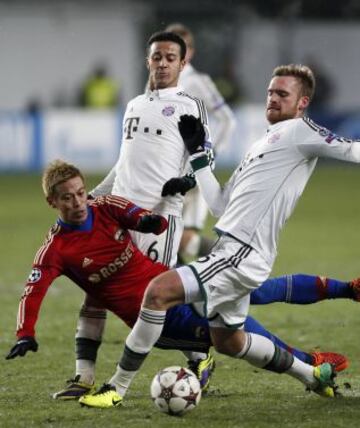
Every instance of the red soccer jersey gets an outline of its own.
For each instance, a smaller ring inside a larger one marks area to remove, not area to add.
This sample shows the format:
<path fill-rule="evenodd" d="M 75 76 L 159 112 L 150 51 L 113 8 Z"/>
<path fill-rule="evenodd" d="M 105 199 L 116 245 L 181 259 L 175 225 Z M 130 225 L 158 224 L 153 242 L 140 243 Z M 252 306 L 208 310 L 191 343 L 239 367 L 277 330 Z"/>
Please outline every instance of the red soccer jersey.
<path fill-rule="evenodd" d="M 49 287 L 56 277 L 65 275 L 106 308 L 112 311 L 131 326 L 135 323 L 141 303 L 144 292 L 150 280 L 168 268 L 158 263 L 154 263 L 137 249 L 132 242 L 128 229 L 135 229 L 140 216 L 149 212 L 138 207 L 127 200 L 116 196 L 97 197 L 94 201 L 89 201 L 89 216 L 85 225 L 74 227 L 59 222 L 51 228 L 44 243 L 38 251 L 35 257 L 32 271 L 27 281 L 19 306 L 17 324 L 17 337 L 35 336 L 35 326 L 42 301 Z"/>

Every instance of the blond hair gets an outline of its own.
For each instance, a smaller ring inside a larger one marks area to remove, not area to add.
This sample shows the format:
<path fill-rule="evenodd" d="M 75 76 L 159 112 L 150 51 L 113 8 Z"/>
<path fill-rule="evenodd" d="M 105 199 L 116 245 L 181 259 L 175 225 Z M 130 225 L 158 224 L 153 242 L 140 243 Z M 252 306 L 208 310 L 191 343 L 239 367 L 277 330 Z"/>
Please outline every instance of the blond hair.
<path fill-rule="evenodd" d="M 299 82 L 302 88 L 301 93 L 302 96 L 307 96 L 310 100 L 313 98 L 316 84 L 314 75 L 312 70 L 308 66 L 300 64 L 290 64 L 286 65 L 281 65 L 277 67 L 273 70 L 272 77 L 283 76 L 291 76 L 296 78 Z"/>
<path fill-rule="evenodd" d="M 43 191 L 46 197 L 52 197 L 56 195 L 56 186 L 72 178 L 79 177 L 84 181 L 84 178 L 80 170 L 75 166 L 64 161 L 57 159 L 49 164 L 44 171 L 42 177 L 42 185 Z"/>
<path fill-rule="evenodd" d="M 165 30 L 166 31 L 174 33 L 181 37 L 181 38 L 186 39 L 187 46 L 190 48 L 194 48 L 194 37 L 192 33 L 189 28 L 184 25 L 180 23 L 172 23 L 167 26 Z"/>

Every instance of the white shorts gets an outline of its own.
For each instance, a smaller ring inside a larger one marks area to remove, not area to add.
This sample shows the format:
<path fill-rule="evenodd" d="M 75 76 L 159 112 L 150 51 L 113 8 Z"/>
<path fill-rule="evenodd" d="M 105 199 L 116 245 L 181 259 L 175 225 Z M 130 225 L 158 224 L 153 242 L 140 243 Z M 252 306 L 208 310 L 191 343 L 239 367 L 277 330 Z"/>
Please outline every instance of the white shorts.
<path fill-rule="evenodd" d="M 185 196 L 184 201 L 183 214 L 184 228 L 191 228 L 201 230 L 204 228 L 208 212 L 207 205 L 202 195 L 198 186 L 189 191 Z"/>
<path fill-rule="evenodd" d="M 193 262 L 186 266 L 177 269 L 183 283 L 186 299 L 186 303 L 197 302 L 202 298 L 202 312 L 209 320 L 210 326 L 217 327 L 242 328 L 248 313 L 250 301 L 250 293 L 264 282 L 270 274 L 272 268 L 259 253 L 246 244 L 237 241 L 229 237 L 222 236 L 215 245 L 212 253 Z M 199 309 L 199 304 L 195 304 L 196 308 Z M 199 288 L 202 295 L 200 297 Z"/>
<path fill-rule="evenodd" d="M 141 252 L 149 257 L 154 261 L 159 262 L 169 267 L 173 267 L 176 266 L 178 249 L 183 231 L 183 223 L 182 218 L 170 215 L 165 216 L 168 221 L 168 227 L 162 234 L 158 235 L 150 233 L 143 233 L 130 230 L 129 231 L 134 242 Z"/>

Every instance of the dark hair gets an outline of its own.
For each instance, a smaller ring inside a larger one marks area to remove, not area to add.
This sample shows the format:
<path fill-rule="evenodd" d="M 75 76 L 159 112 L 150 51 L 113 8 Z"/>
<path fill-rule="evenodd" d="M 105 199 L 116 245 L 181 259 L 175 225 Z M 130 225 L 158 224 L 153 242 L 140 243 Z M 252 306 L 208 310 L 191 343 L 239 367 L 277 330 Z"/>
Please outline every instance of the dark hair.
<path fill-rule="evenodd" d="M 148 52 L 152 44 L 156 42 L 167 41 L 173 42 L 179 45 L 180 47 L 180 56 L 182 61 L 185 58 L 186 54 L 186 45 L 183 39 L 178 35 L 172 32 L 168 32 L 164 31 L 166 32 L 157 32 L 152 35 L 151 36 L 147 42 Z"/>
<path fill-rule="evenodd" d="M 281 76 L 291 76 L 297 78 L 300 83 L 302 87 L 302 96 L 308 96 L 310 100 L 313 98 L 316 84 L 314 75 L 312 71 L 308 66 L 300 64 L 289 64 L 287 65 L 281 65 L 275 68 L 273 71 L 272 77 Z"/>

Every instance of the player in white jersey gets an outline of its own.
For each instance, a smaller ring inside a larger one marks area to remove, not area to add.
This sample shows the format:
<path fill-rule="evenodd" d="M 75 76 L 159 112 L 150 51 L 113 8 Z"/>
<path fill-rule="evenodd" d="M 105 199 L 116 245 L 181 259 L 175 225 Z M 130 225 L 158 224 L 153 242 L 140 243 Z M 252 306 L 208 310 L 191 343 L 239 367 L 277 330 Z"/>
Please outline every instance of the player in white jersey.
<path fill-rule="evenodd" d="M 133 241 L 140 250 L 154 260 L 171 267 L 176 264 L 178 248 L 183 229 L 182 215 L 183 195 L 196 184 L 194 177 L 186 175 L 189 171 L 188 152 L 185 147 L 178 128 L 178 122 L 181 115 L 190 114 L 198 118 L 207 129 L 207 114 L 203 102 L 194 97 L 187 95 L 178 84 L 179 76 L 185 65 L 186 47 L 184 40 L 173 33 L 163 32 L 154 34 L 148 41 L 147 66 L 149 73 L 149 87 L 144 94 L 136 97 L 128 103 L 123 121 L 123 136 L 119 160 L 104 180 L 90 193 L 94 197 L 110 193 L 126 198 L 142 208 L 146 208 L 167 218 L 169 226 L 167 230 L 160 235 L 137 233 L 131 233 Z M 95 363 L 105 326 L 106 311 L 88 296 L 81 309 L 76 332 L 76 376 L 81 375 L 78 383 L 93 384 L 95 376 Z M 186 351 L 184 353 L 201 378 L 210 376 L 214 366 L 214 361 L 211 355 Z M 210 132 L 207 130 L 207 149 L 211 154 Z M 57 399 L 63 396 L 69 397 L 69 390 L 56 394 Z"/>
<path fill-rule="evenodd" d="M 186 92 L 202 100 L 204 103 L 208 113 L 211 127 L 212 141 L 214 150 L 217 154 L 228 145 L 235 128 L 236 123 L 234 115 L 215 85 L 211 78 L 207 74 L 201 73 L 192 66 L 191 61 L 195 52 L 194 38 L 192 33 L 185 25 L 178 23 L 174 23 L 166 26 L 166 31 L 170 31 L 178 35 L 184 39 L 187 48 L 186 55 L 186 63 L 183 70 L 180 75 L 179 84 L 184 87 Z M 208 210 L 207 206 L 198 186 L 196 186 L 185 195 L 183 214 L 184 230 L 180 243 L 179 254 L 181 259 L 198 256 L 199 257 L 208 253 L 213 245 L 213 241 L 205 236 L 201 236 L 200 232 L 204 228 Z"/>
<path fill-rule="evenodd" d="M 334 369 L 328 362 L 315 368 L 303 362 L 259 335 L 245 332 L 243 327 L 249 308 L 249 294 L 269 277 L 275 257 L 279 233 L 293 210 L 320 156 L 360 163 L 360 141 L 346 140 L 304 118 L 304 113 L 311 101 L 315 87 L 315 81 L 312 71 L 306 66 L 292 64 L 275 68 L 267 92 L 266 116 L 270 125 L 264 137 L 254 144 L 223 190 L 208 166 L 203 151 L 205 132 L 199 120 L 193 117 L 183 116 L 180 121 L 179 128 L 191 156 L 191 163 L 202 191 L 213 214 L 221 217 L 215 226 L 220 239 L 209 255 L 187 265 L 162 274 L 151 281 L 146 291 L 138 319 L 132 331 L 127 338 L 124 352 L 106 393 L 94 395 L 83 399 L 87 405 L 94 407 L 112 407 L 112 400 L 124 395 L 134 376 L 161 333 L 167 309 L 179 303 L 201 303 L 209 322 L 212 342 L 217 351 L 235 358 L 244 359 L 254 366 L 279 373 L 285 373 L 301 381 L 309 389 L 325 397 L 335 397 Z M 133 364 L 135 355 L 137 364 Z"/>

